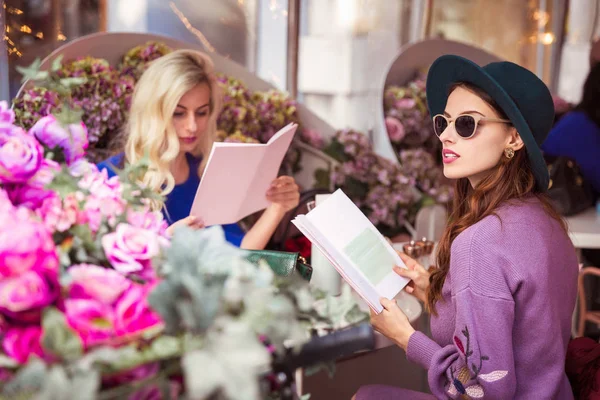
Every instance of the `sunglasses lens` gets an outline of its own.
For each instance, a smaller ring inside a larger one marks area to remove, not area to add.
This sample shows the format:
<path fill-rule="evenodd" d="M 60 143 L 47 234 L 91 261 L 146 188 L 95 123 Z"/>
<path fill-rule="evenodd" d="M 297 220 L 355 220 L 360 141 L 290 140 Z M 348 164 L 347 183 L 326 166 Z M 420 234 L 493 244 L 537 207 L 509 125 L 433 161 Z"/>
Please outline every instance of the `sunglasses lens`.
<path fill-rule="evenodd" d="M 438 115 L 434 117 L 433 122 L 434 126 L 434 130 L 437 136 L 440 136 L 447 127 L 448 125 L 447 120 L 443 117 L 439 115 Z"/>
<path fill-rule="evenodd" d="M 464 115 L 456 118 L 455 123 L 455 127 L 456 131 L 461 137 L 466 138 L 471 137 L 474 133 L 476 124 L 475 120 L 472 116 L 468 115 Z"/>

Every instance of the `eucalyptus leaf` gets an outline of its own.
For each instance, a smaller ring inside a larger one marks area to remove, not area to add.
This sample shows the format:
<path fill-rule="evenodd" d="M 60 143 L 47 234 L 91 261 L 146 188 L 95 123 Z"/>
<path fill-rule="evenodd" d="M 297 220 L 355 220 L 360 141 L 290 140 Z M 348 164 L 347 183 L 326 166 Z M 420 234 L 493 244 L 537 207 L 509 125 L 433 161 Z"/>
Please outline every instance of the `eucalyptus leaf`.
<path fill-rule="evenodd" d="M 73 375 L 71 387 L 71 392 L 74 395 L 73 400 L 96 400 L 99 389 L 100 389 L 101 379 L 100 371 L 91 369 L 87 370 L 81 371 L 76 371 Z"/>
<path fill-rule="evenodd" d="M 76 395 L 72 390 L 70 382 L 66 372 L 62 366 L 58 365 L 54 365 L 50 369 L 45 378 L 42 390 L 36 395 L 35 400 L 75 400 Z"/>
<path fill-rule="evenodd" d="M 207 335 L 207 342 L 204 349 L 187 353 L 182 360 L 185 383 L 189 398 L 206 398 L 216 392 L 220 393 L 229 400 L 256 400 L 261 399 L 258 378 L 270 369 L 270 356 L 265 347 L 257 338 L 252 329 L 245 323 L 230 317 L 220 317 L 211 328 Z"/>
<path fill-rule="evenodd" d="M 40 74 L 41 60 L 40 58 L 36 58 L 34 62 L 27 67 L 16 66 L 16 70 L 23 76 L 22 83 L 28 80 L 34 80 L 38 79 L 39 74 Z"/>
<path fill-rule="evenodd" d="M 58 72 L 62 66 L 63 54 L 59 55 L 52 61 L 51 67 L 51 71 L 54 72 Z"/>
<path fill-rule="evenodd" d="M 47 308 L 44 312 L 42 320 L 43 335 L 41 340 L 44 350 L 51 354 L 64 360 L 73 360 L 79 357 L 83 354 L 83 345 L 80 338 L 74 330 L 68 326 L 65 315 L 55 308 Z"/>
<path fill-rule="evenodd" d="M 164 335 L 159 337 L 152 341 L 150 348 L 152 353 L 156 359 L 165 359 L 175 357 L 181 355 L 182 351 L 181 340 L 178 338 L 171 336 Z"/>
<path fill-rule="evenodd" d="M 87 78 L 83 77 L 70 77 L 68 78 L 63 78 L 59 80 L 59 83 L 66 88 L 70 88 L 74 87 L 79 86 L 87 82 Z"/>
<path fill-rule="evenodd" d="M 79 109 L 75 109 L 71 107 L 67 104 L 64 104 L 60 111 L 60 112 L 54 114 L 56 120 L 60 122 L 63 126 L 67 126 L 73 124 L 75 124 L 81 121 L 83 115 L 83 111 Z"/>
<path fill-rule="evenodd" d="M 26 396 L 35 394 L 40 390 L 44 384 L 47 371 L 44 362 L 39 359 L 34 358 L 18 371 L 14 378 L 7 383 L 3 388 L 2 395 L 10 399 L 16 398 L 19 396 Z"/>

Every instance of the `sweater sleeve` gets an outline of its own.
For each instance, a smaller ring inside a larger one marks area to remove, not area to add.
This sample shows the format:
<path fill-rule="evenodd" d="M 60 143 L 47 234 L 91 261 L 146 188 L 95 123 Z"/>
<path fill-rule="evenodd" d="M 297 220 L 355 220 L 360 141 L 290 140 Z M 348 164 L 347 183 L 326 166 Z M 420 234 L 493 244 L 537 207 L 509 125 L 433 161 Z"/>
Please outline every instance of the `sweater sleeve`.
<path fill-rule="evenodd" d="M 505 256 L 502 246 L 497 243 L 502 228 L 498 219 L 492 215 L 486 222 L 486 229 L 481 229 L 482 225 L 464 232 L 456 238 L 451 251 L 451 276 L 447 277 L 449 291 L 444 299 L 444 308 L 454 311 L 454 318 L 448 318 L 448 323 L 453 325 L 452 343 L 442 346 L 418 331 L 410 337 L 407 349 L 407 357 L 427 369 L 430 389 L 438 398 L 505 399 L 513 398 L 516 388 L 513 341 L 513 329 L 515 314 L 515 305 L 511 288 L 523 281 L 512 264 Z"/>
<path fill-rule="evenodd" d="M 512 332 L 514 313 L 514 303 L 510 300 L 491 298 L 477 294 L 467 288 L 452 297 L 452 302 L 456 312 L 453 344 L 442 347 L 422 333 L 417 332 L 411 336 L 407 350 L 407 355 L 410 360 L 418 363 L 428 370 L 428 379 L 431 391 L 438 398 L 460 398 L 463 394 L 469 398 L 508 399 L 513 397 L 516 387 L 512 343 Z"/>

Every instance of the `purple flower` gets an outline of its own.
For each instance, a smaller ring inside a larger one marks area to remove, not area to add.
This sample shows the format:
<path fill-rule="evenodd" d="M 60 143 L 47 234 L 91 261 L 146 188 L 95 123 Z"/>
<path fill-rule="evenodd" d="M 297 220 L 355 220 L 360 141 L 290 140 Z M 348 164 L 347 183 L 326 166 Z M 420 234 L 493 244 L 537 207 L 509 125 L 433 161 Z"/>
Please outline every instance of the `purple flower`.
<path fill-rule="evenodd" d="M 29 133 L 35 136 L 41 142 L 45 144 L 48 148 L 52 149 L 56 147 L 60 147 L 64 153 L 66 161 L 69 165 L 83 157 L 88 146 L 87 129 L 83 123 L 69 125 L 65 127 L 52 115 L 50 115 L 41 119 L 30 129 Z"/>
<path fill-rule="evenodd" d="M 89 299 L 93 299 L 108 305 L 113 304 L 121 295 L 124 291 L 130 287 L 131 281 L 126 278 L 121 274 L 114 270 L 94 265 L 84 264 L 79 264 L 69 268 L 68 272 L 72 279 L 69 295 L 70 298 Z"/>
<path fill-rule="evenodd" d="M 54 161 L 49 159 L 43 159 L 40 167 L 33 177 L 23 184 L 10 184 L 6 185 L 9 197 L 14 205 L 20 205 L 28 208 L 32 210 L 38 209 L 47 198 L 55 196 L 55 192 L 46 188 L 47 185 L 53 181 L 55 175 L 60 171 L 60 165 Z"/>
<path fill-rule="evenodd" d="M 39 119 L 48 115 L 52 112 L 60 109 L 61 102 L 57 94 L 44 88 L 38 87 L 24 90 L 19 97 L 14 100 L 13 105 L 15 113 L 15 119 L 17 124 L 25 129 L 31 128 Z"/>
<path fill-rule="evenodd" d="M 313 129 L 308 129 L 304 128 L 306 129 L 302 129 L 300 137 L 301 139 L 313 147 L 318 149 L 322 149 L 325 145 L 324 140 L 320 133 Z"/>
<path fill-rule="evenodd" d="M 114 313 L 112 307 L 96 300 L 86 299 L 67 299 L 65 302 L 65 313 L 69 324 L 79 335 L 86 348 L 92 346 L 100 344 L 113 337 L 114 337 Z"/>
<path fill-rule="evenodd" d="M 36 139 L 26 133 L 20 128 L 7 124 L 0 124 L 0 183 L 21 183 L 26 181 L 36 174 L 41 165 L 43 157 L 43 149 Z"/>
<path fill-rule="evenodd" d="M 4 336 L 2 344 L 5 354 L 22 364 L 26 363 L 31 355 L 35 355 L 41 358 L 45 357 L 40 342 L 42 334 L 42 330 L 40 326 L 35 326 L 21 327 L 13 327 L 8 329 Z"/>
<path fill-rule="evenodd" d="M 39 322 L 42 309 L 54 303 L 58 297 L 59 287 L 55 274 L 47 274 L 42 271 L 29 270 L 21 274 L 0 280 L 0 312 L 4 317 L 14 321 L 32 323 L 37 323 Z"/>
<path fill-rule="evenodd" d="M 402 141 L 405 136 L 405 131 L 404 127 L 400 121 L 393 117 L 386 117 L 385 122 L 386 128 L 390 139 L 394 142 L 398 143 Z"/>
<path fill-rule="evenodd" d="M 15 120 L 15 114 L 10 108 L 7 102 L 5 101 L 0 101 L 0 124 L 13 124 Z"/>
<path fill-rule="evenodd" d="M 117 226 L 116 231 L 108 234 L 102 237 L 102 245 L 107 258 L 115 270 L 125 275 L 132 273 L 144 273 L 151 272 L 152 268 L 151 263 L 152 258 L 159 255 L 161 242 L 158 234 L 148 230 L 134 227 L 128 224 L 122 223 Z"/>

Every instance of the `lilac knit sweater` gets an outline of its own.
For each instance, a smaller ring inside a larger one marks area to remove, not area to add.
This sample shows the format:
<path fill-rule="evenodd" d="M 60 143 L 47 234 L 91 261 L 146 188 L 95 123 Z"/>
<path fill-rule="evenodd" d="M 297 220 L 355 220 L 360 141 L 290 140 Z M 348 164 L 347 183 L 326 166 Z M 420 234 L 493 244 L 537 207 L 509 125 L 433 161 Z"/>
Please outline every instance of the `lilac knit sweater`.
<path fill-rule="evenodd" d="M 570 335 L 571 319 L 575 304 L 577 285 L 578 263 L 575 251 L 568 237 L 556 221 L 546 215 L 539 201 L 533 199 L 501 207 L 497 213 L 499 217 L 489 216 L 462 232 L 452 244 L 450 269 L 443 288 L 443 300 L 437 303 L 438 316 L 431 318 L 432 339 L 420 332 L 413 334 L 408 342 L 407 357 L 428 370 L 428 380 L 431 392 L 438 398 L 533 399 L 572 399 L 573 395 L 564 370 L 566 350 Z M 411 398 L 408 392 L 391 388 L 367 387 L 359 393 L 358 399 Z"/>

